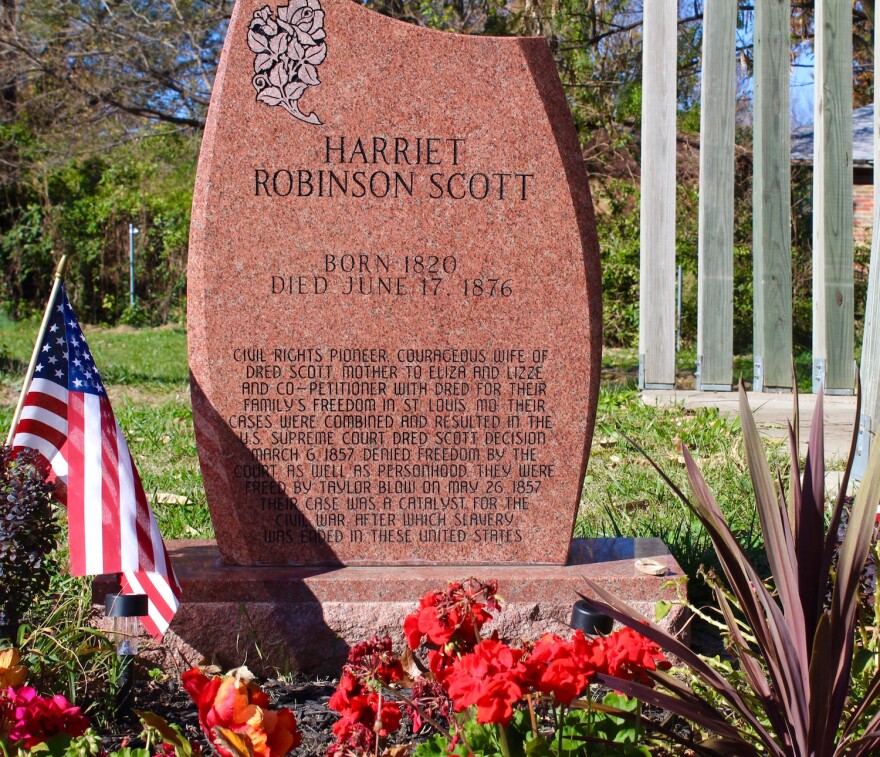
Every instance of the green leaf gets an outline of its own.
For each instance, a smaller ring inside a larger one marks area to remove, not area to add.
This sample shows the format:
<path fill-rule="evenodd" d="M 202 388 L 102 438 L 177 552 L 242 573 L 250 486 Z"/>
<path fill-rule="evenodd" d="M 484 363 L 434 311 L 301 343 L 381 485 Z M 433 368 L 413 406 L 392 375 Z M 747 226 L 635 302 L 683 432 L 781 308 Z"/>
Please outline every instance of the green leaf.
<path fill-rule="evenodd" d="M 663 600 L 655 602 L 655 618 L 656 622 L 660 622 L 667 617 L 673 606 L 673 603 Z"/>
<path fill-rule="evenodd" d="M 146 711 L 134 710 L 135 713 L 146 727 L 156 730 L 164 741 L 174 746 L 177 757 L 191 757 L 192 753 L 192 747 L 188 739 L 175 727 L 171 725 L 163 718 L 153 713 Z"/>
<path fill-rule="evenodd" d="M 865 674 L 871 664 L 875 662 L 877 656 L 876 653 L 863 647 L 860 647 L 855 650 L 852 666 L 852 676 L 861 676 Z"/>
<path fill-rule="evenodd" d="M 149 751 L 146 749 L 125 747 L 110 753 L 107 757 L 150 757 Z"/>
<path fill-rule="evenodd" d="M 549 757 L 555 753 L 549 741 L 541 735 L 533 736 L 529 734 L 524 743 L 524 749 L 526 757 Z"/>
<path fill-rule="evenodd" d="M 53 757 L 62 757 L 67 751 L 71 744 L 73 737 L 68 734 L 56 734 L 30 751 L 34 751 L 39 747 L 43 747 L 47 753 Z"/>
<path fill-rule="evenodd" d="M 616 708 L 625 712 L 634 713 L 638 712 L 639 706 L 639 702 L 636 698 L 628 697 L 626 695 L 614 692 L 611 692 L 603 698 L 602 703 L 607 706 Z"/>
<path fill-rule="evenodd" d="M 446 757 L 449 753 L 449 740 L 444 736 L 440 734 L 435 734 L 418 745 L 413 753 L 413 757 Z"/>

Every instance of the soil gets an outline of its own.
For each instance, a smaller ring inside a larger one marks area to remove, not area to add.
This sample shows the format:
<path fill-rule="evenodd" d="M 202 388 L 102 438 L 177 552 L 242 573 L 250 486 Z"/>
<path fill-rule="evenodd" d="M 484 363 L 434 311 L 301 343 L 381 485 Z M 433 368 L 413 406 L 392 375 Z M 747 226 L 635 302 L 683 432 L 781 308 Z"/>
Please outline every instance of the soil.
<path fill-rule="evenodd" d="M 338 717 L 327 705 L 336 687 L 337 680 L 309 680 L 295 678 L 291 680 L 272 679 L 260 682 L 261 687 L 271 698 L 273 707 L 287 707 L 294 712 L 303 741 L 294 753 L 294 757 L 317 757 L 324 754 L 335 739 L 332 728 Z M 203 755 L 211 755 L 212 751 L 199 725 L 196 707 L 177 679 L 169 678 L 162 681 L 139 681 L 132 704 L 133 709 L 149 711 L 180 727 L 189 740 L 200 745 Z M 140 733 L 140 724 L 132 713 L 103 730 L 102 746 L 109 751 L 125 746 L 144 746 L 135 736 Z M 659 708 L 645 707 L 642 714 L 646 719 L 663 724 L 686 738 L 691 735 L 688 726 Z M 413 737 L 409 720 L 405 715 L 400 730 L 388 743 L 406 743 L 430 735 L 430 727 L 426 725 L 423 732 Z M 608 692 L 601 689 L 593 695 L 600 699 Z"/>
<path fill-rule="evenodd" d="M 288 707 L 294 712 L 302 738 L 302 744 L 295 753 L 298 757 L 323 755 L 334 739 L 331 728 L 337 717 L 326 705 L 335 688 L 336 681 L 311 681 L 302 679 L 290 681 L 276 680 L 260 681 L 261 688 L 269 694 L 274 707 Z M 213 754 L 199 725 L 196 707 L 177 679 L 169 678 L 163 681 L 138 681 L 132 705 L 133 709 L 149 711 L 180 727 L 188 739 L 199 744 L 204 755 Z M 134 714 L 115 720 L 109 729 L 104 729 L 103 746 L 109 751 L 124 745 L 143 746 L 132 736 L 140 733 L 140 726 Z"/>

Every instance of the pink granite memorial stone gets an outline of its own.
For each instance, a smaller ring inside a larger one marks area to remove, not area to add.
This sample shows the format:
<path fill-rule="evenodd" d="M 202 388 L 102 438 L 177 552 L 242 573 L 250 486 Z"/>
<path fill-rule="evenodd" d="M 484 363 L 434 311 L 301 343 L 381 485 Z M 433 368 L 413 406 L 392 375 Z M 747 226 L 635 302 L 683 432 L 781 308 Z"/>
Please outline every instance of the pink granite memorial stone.
<path fill-rule="evenodd" d="M 207 497 L 223 562 L 241 566 L 563 565 L 568 557 L 596 410 L 601 340 L 600 277 L 596 234 L 585 168 L 556 68 L 545 40 L 451 35 L 397 22 L 347 0 L 293 0 L 287 4 L 242 0 L 235 7 L 218 72 L 200 158 L 192 222 L 188 280 L 188 323 L 195 426 Z"/>

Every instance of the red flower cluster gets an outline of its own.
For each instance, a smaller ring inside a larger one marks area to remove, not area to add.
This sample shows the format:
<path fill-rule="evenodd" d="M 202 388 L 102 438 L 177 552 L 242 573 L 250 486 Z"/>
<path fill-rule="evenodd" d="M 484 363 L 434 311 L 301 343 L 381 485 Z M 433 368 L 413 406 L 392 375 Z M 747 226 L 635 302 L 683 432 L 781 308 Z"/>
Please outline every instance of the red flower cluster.
<path fill-rule="evenodd" d="M 528 688 L 528 670 L 521 661 L 524 651 L 512 648 L 497 639 L 488 639 L 479 643 L 472 653 L 463 656 L 455 661 L 446 679 L 448 693 L 453 701 L 455 711 L 461 711 L 476 704 L 478 723 L 499 723 L 506 727 L 513 714 L 513 706 L 522 699 Z"/>
<path fill-rule="evenodd" d="M 415 706 L 407 706 L 406 710 L 412 721 L 413 727 L 413 733 L 418 733 L 424 725 L 423 714 L 435 721 L 448 721 L 452 704 L 446 691 L 439 682 L 422 677 L 414 681 L 410 699 Z"/>
<path fill-rule="evenodd" d="M 223 757 L 232 757 L 231 752 L 220 745 L 215 728 L 223 727 L 248 739 L 255 757 L 283 757 L 301 741 L 294 714 L 287 708 L 273 710 L 269 708 L 270 702 L 268 695 L 257 686 L 234 676 L 220 677 L 208 677 L 197 668 L 193 668 L 182 675 L 183 686 L 196 704 L 202 729 L 214 749 Z"/>
<path fill-rule="evenodd" d="M 400 661 L 393 651 L 391 637 L 380 638 L 375 636 L 368 641 L 358 643 L 350 650 L 346 667 L 355 677 L 365 680 L 378 680 L 387 684 L 400 680 L 403 676 L 403 669 Z"/>
<path fill-rule="evenodd" d="M 381 638 L 373 637 L 368 641 L 357 644 L 350 651 L 339 685 L 329 701 L 330 708 L 340 713 L 341 717 L 332 727 L 337 740 L 328 750 L 327 755 L 333 757 L 352 754 L 368 754 L 374 746 L 376 737 L 385 737 L 399 728 L 402 715 L 400 705 L 381 698 L 374 687 L 378 684 L 389 685 L 403 678 L 402 665 L 393 652 L 390 637 Z"/>
<path fill-rule="evenodd" d="M 598 673 L 651 683 L 646 671 L 670 668 L 658 646 L 631 629 L 624 629 L 604 638 L 588 639 L 579 630 L 567 641 L 553 634 L 546 634 L 529 650 L 513 648 L 496 639 L 485 640 L 476 646 L 473 652 L 456 659 L 442 681 L 453 702 L 455 711 L 462 711 L 471 706 L 477 706 L 477 722 L 507 725 L 512 717 L 515 705 L 532 691 L 554 698 L 557 702 L 567 705 L 586 691 L 593 677 Z"/>
<path fill-rule="evenodd" d="M 452 644 L 459 653 L 463 646 L 468 652 L 479 640 L 479 629 L 492 617 L 488 611 L 501 609 L 497 590 L 497 581 L 484 583 L 472 578 L 462 583 L 450 583 L 446 590 L 429 592 L 421 599 L 418 611 L 404 619 L 404 632 L 410 648 L 414 650 L 427 638 L 428 642 L 441 648 Z"/>
<path fill-rule="evenodd" d="M 429 592 L 420 600 L 418 610 L 404 619 L 406 641 L 413 650 L 427 643 L 431 677 L 416 679 L 406 711 L 413 720 L 414 733 L 421 729 L 425 716 L 433 720 L 450 722 L 450 710 L 461 712 L 475 706 L 477 722 L 509 725 L 516 707 L 532 695 L 547 697 L 567 706 L 584 694 L 598 673 L 652 684 L 647 672 L 671 667 L 658 646 L 637 632 L 627 628 L 603 638 L 588 638 L 579 630 L 568 640 L 548 633 L 533 645 L 516 649 L 494 637 L 481 640 L 480 630 L 491 617 L 490 611 L 500 609 L 496 581 L 484 583 L 469 578 L 466 582 L 450 584 L 446 590 Z M 382 697 L 379 692 L 404 678 L 402 666 L 393 653 L 390 638 L 373 638 L 352 648 L 340 682 L 329 704 L 342 715 L 333 728 L 338 740 L 328 750 L 327 757 L 360 757 L 371 754 L 377 747 L 377 740 L 399 729 L 402 707 Z M 453 744 L 459 736 L 454 727 Z"/>
<path fill-rule="evenodd" d="M 347 729 L 346 733 L 338 737 L 337 741 L 330 746 L 326 754 L 327 757 L 361 757 L 372 754 L 373 748 L 374 735 L 371 730 L 362 724 L 354 724 Z"/>
<path fill-rule="evenodd" d="M 350 673 L 345 671 L 339 685 L 329 702 L 329 707 L 343 715 L 333 726 L 333 731 L 340 740 L 347 738 L 351 729 L 356 725 L 360 725 L 383 737 L 397 730 L 400 724 L 401 712 L 398 704 L 384 700 L 380 701 L 379 694 L 359 681 Z"/>
<path fill-rule="evenodd" d="M 635 681 L 648 685 L 652 683 L 646 672 L 657 670 L 667 670 L 672 666 L 666 659 L 659 646 L 631 628 L 624 628 L 600 640 L 602 655 L 602 664 L 596 669 L 611 676 Z"/>
<path fill-rule="evenodd" d="M 568 705 L 585 691 L 591 679 L 602 664 L 601 644 L 586 638 L 581 631 L 576 631 L 571 640 L 567 641 L 556 635 L 546 634 L 535 644 L 526 662 L 528 668 L 530 681 L 534 688 L 544 694 L 553 697 L 562 704 Z"/>
<path fill-rule="evenodd" d="M 73 706 L 64 696 L 41 697 L 33 687 L 23 686 L 16 690 L 9 688 L 5 693 L 7 712 L 11 714 L 8 738 L 14 742 L 20 742 L 25 749 L 30 749 L 58 734 L 78 736 L 84 733 L 89 725 L 89 721 L 78 706 Z"/>

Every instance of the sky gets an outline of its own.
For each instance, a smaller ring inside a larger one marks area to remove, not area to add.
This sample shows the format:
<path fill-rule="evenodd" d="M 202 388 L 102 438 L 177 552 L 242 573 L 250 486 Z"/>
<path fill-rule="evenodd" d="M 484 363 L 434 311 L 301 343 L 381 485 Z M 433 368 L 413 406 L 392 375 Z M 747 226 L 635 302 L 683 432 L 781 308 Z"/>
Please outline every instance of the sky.
<path fill-rule="evenodd" d="M 814 110 L 814 58 L 813 53 L 803 54 L 797 59 L 792 67 L 791 80 L 791 99 L 792 127 L 796 128 L 805 124 L 813 122 Z"/>

